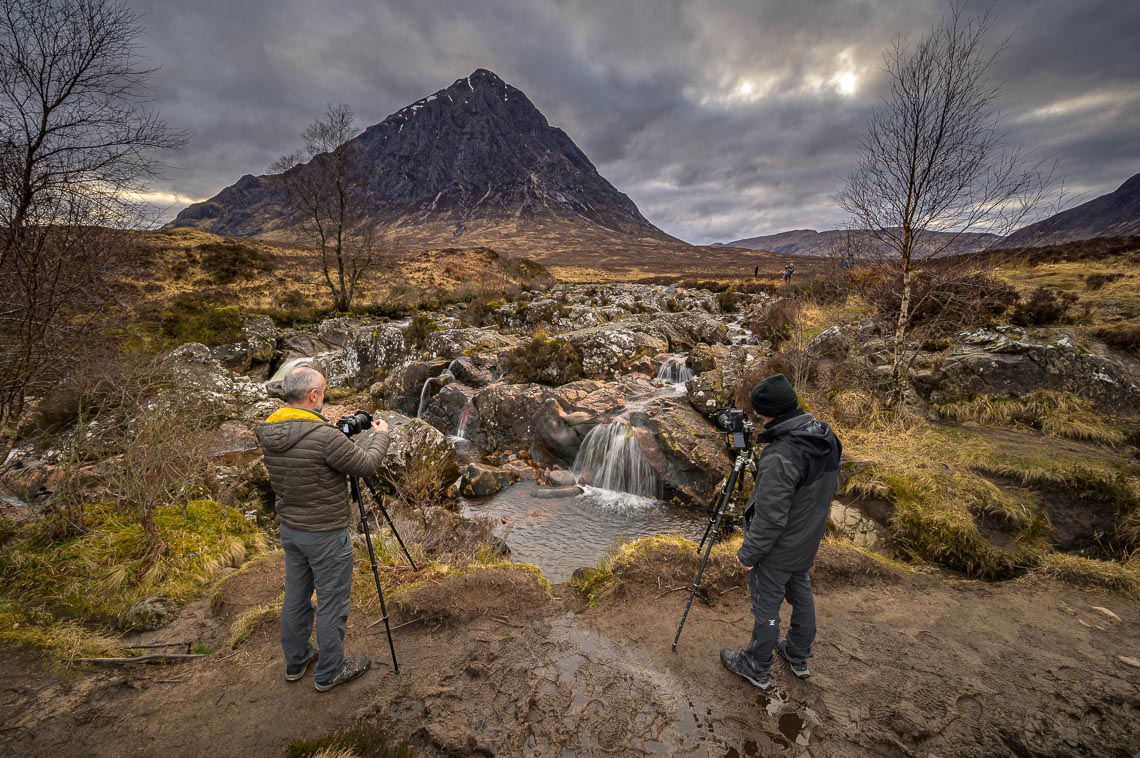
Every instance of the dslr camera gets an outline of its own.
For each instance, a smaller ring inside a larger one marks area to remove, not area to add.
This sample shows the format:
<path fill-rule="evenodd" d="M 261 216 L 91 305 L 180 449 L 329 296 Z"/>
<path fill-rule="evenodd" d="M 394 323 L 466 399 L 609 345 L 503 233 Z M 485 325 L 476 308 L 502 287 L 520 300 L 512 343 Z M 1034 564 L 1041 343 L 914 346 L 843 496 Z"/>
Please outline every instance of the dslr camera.
<path fill-rule="evenodd" d="M 714 410 L 712 418 L 716 427 L 726 434 L 726 447 L 735 452 L 744 451 L 751 448 L 754 427 L 742 409 L 732 408 Z"/>
<path fill-rule="evenodd" d="M 366 411 L 360 410 L 353 414 L 344 416 L 337 420 L 336 425 L 343 433 L 350 437 L 367 430 L 370 429 L 373 421 L 373 415 Z"/>

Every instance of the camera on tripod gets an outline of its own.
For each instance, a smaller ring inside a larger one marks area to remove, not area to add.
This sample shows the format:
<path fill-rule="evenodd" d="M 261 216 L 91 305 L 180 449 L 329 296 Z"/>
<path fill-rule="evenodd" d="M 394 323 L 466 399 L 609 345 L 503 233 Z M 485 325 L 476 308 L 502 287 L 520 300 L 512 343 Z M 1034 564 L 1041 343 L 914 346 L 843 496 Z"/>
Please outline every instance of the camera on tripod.
<path fill-rule="evenodd" d="M 712 416 L 715 426 L 726 434 L 726 447 L 735 452 L 745 451 L 751 449 L 752 437 L 754 427 L 742 409 L 732 408 L 715 410 Z"/>
<path fill-rule="evenodd" d="M 367 430 L 370 429 L 373 421 L 373 415 L 366 411 L 360 410 L 353 414 L 342 416 L 336 423 L 337 428 L 350 437 Z"/>

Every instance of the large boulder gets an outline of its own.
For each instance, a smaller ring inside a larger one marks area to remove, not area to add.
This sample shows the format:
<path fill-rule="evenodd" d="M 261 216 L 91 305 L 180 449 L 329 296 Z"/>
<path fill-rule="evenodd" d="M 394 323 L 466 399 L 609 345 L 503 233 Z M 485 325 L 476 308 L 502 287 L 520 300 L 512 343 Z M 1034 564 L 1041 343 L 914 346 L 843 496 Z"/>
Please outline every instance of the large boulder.
<path fill-rule="evenodd" d="M 670 350 L 676 352 L 688 350 L 700 344 L 710 345 L 724 343 L 728 337 L 728 329 L 722 321 L 703 312 L 680 312 L 664 314 L 655 318 L 644 326 L 646 332 L 667 340 Z"/>
<path fill-rule="evenodd" d="M 344 339 L 342 348 L 346 355 L 346 361 L 354 368 L 357 375 L 367 375 L 379 369 L 391 370 L 408 358 L 409 348 L 401 329 L 390 325 L 352 328 Z"/>
<path fill-rule="evenodd" d="M 665 338 L 646 333 L 641 324 L 635 321 L 608 323 L 601 326 L 582 329 L 563 335 L 581 354 L 583 371 L 588 378 L 611 379 L 626 371 L 640 357 L 650 357 L 668 351 L 668 342 Z"/>
<path fill-rule="evenodd" d="M 478 429 L 468 437 L 481 448 L 492 451 L 513 450 L 529 450 L 535 438 L 536 423 L 544 413 L 547 398 L 557 398 L 556 390 L 538 384 L 519 384 L 495 383 L 483 389 L 476 394 L 473 401 L 478 420 Z"/>
<path fill-rule="evenodd" d="M 475 419 L 469 417 L 474 415 L 472 399 L 476 393 L 475 389 L 466 386 L 456 381 L 451 381 L 440 388 L 427 404 L 422 417 L 428 423 L 446 435 L 457 434 L 464 412 L 468 413 L 468 434 L 473 428 L 472 423 Z M 430 382 L 438 382 L 438 378 L 430 380 Z"/>
<path fill-rule="evenodd" d="M 543 412 L 534 420 L 534 439 L 530 449 L 531 456 L 537 462 L 544 465 L 572 465 L 583 440 L 590 430 L 599 423 L 596 415 L 582 411 L 567 412 L 554 397 L 549 397 L 544 400 Z"/>
<path fill-rule="evenodd" d="M 382 404 L 384 408 L 412 417 L 417 416 L 422 401 L 425 405 L 430 398 L 447 384 L 446 380 L 429 385 L 429 381 L 438 378 L 447 368 L 448 360 L 426 361 L 415 361 L 399 367 L 388 375 L 383 382 L 370 388 L 370 394 Z"/>
<path fill-rule="evenodd" d="M 1135 414 L 1140 408 L 1140 392 L 1128 372 L 1121 364 L 1081 349 L 1066 335 L 1044 340 L 1034 338 L 1024 330 L 1014 327 L 1003 327 L 995 329 L 985 328 L 962 332 L 944 354 L 922 353 L 915 359 L 912 379 L 916 388 L 925 399 L 937 404 L 979 396 L 1017 396 L 1040 389 L 1062 390 L 1086 398 L 1105 410 L 1114 413 Z"/>
<path fill-rule="evenodd" d="M 400 493 L 408 499 L 441 497 L 460 475 L 455 448 L 447 437 L 421 419 L 411 419 L 389 411 L 380 415 L 390 424 L 390 444 L 377 472 L 377 478 L 390 490 Z"/>
<path fill-rule="evenodd" d="M 735 345 L 728 349 L 727 354 L 715 369 L 700 374 L 688 383 L 686 387 L 687 396 L 692 407 L 702 414 L 710 414 L 716 409 L 736 406 L 738 395 L 749 390 L 744 385 L 761 361 L 770 355 L 770 351 L 763 346 Z"/>
<path fill-rule="evenodd" d="M 712 506 L 720 484 L 731 467 L 731 462 L 725 451 L 723 437 L 708 420 L 681 399 L 668 399 L 648 407 L 644 412 L 634 413 L 631 419 L 633 424 L 646 430 L 649 434 L 639 437 L 643 451 L 663 486 L 663 496 L 668 499 L 673 498 L 689 504 Z"/>
<path fill-rule="evenodd" d="M 244 317 L 242 332 L 242 339 L 237 342 L 211 348 L 211 355 L 228 369 L 238 372 L 246 372 L 258 364 L 267 364 L 272 361 L 277 347 L 277 331 L 274 323 L 270 317 L 262 315 Z"/>
<path fill-rule="evenodd" d="M 519 474 L 512 470 L 476 463 L 471 463 L 463 466 L 458 494 L 470 498 L 481 498 L 490 496 L 519 480 Z"/>
<path fill-rule="evenodd" d="M 220 420 L 233 419 L 249 422 L 262 420 L 279 407 L 281 402 L 270 398 L 263 383 L 234 374 L 213 358 L 208 347 L 198 343 L 187 343 L 177 348 L 164 358 L 161 365 L 162 374 L 168 381 L 173 400 L 182 403 L 188 400 L 200 403 Z"/>
<path fill-rule="evenodd" d="M 454 359 L 466 355 L 510 349 L 522 344 L 523 339 L 510 335 L 505 335 L 491 329 L 473 328 L 450 329 L 434 332 L 427 337 L 424 343 L 423 353 L 427 358 Z"/>

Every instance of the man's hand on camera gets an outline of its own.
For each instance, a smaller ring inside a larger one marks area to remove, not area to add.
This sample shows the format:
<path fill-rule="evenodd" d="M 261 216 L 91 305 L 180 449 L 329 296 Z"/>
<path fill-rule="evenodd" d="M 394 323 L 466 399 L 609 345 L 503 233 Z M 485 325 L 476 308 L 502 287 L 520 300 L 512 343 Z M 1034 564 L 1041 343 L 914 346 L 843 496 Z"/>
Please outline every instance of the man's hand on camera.
<path fill-rule="evenodd" d="M 387 432 L 389 429 L 388 425 L 385 420 L 378 418 L 374 418 L 371 425 L 372 431 L 377 432 Z"/>

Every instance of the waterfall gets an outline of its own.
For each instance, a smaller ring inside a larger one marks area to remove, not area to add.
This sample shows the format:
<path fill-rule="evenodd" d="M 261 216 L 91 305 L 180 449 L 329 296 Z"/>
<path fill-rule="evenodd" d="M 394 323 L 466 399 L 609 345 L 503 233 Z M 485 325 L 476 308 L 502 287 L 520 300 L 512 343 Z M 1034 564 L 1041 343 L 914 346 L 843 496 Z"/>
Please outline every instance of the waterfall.
<path fill-rule="evenodd" d="M 424 383 L 420 395 L 419 403 L 416 415 L 416 418 L 422 418 L 423 413 L 427 405 L 430 400 L 429 389 L 432 378 L 429 377 Z"/>
<path fill-rule="evenodd" d="M 671 357 L 663 362 L 657 374 L 657 380 L 661 383 L 667 385 L 674 385 L 683 384 L 693 379 L 695 374 L 686 366 L 684 357 Z"/>
<path fill-rule="evenodd" d="M 658 485 L 655 473 L 648 463 L 636 439 L 635 429 L 628 424 L 617 422 L 597 425 L 587 434 L 575 459 L 572 470 L 576 479 L 580 481 L 584 478 L 586 484 L 603 489 L 627 493 L 641 497 L 658 498 Z"/>
<path fill-rule="evenodd" d="M 430 388 L 433 381 L 441 388 L 454 380 L 454 376 L 451 371 L 451 366 L 456 365 L 454 360 L 448 367 L 436 377 L 428 377 L 425 381 L 421 390 L 418 408 L 416 414 L 416 418 L 422 418 L 424 412 L 431 399 Z"/>
<path fill-rule="evenodd" d="M 474 411 L 474 406 L 472 401 L 468 400 L 461 411 L 458 420 L 456 437 L 460 439 L 466 439 L 467 429 Z"/>

